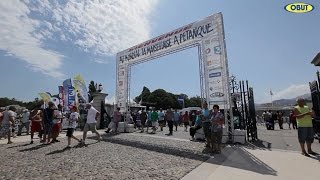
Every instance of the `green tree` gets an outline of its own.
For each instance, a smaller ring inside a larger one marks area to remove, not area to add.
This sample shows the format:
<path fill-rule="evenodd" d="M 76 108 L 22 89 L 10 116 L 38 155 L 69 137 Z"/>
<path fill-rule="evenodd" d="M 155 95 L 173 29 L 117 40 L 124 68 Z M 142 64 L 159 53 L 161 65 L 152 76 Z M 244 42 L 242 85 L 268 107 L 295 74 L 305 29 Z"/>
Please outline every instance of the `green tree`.
<path fill-rule="evenodd" d="M 151 93 L 149 89 L 148 88 L 144 86 L 142 91 L 140 95 L 136 97 L 135 97 L 134 101 L 137 103 L 139 103 L 141 100 L 142 98 L 142 102 L 146 102 L 148 99 Z"/>
<path fill-rule="evenodd" d="M 90 81 L 88 89 L 89 89 L 88 96 L 89 94 L 89 101 L 90 103 L 93 99 L 93 93 L 97 92 L 96 85 L 95 87 L 95 82 L 94 81 Z"/>

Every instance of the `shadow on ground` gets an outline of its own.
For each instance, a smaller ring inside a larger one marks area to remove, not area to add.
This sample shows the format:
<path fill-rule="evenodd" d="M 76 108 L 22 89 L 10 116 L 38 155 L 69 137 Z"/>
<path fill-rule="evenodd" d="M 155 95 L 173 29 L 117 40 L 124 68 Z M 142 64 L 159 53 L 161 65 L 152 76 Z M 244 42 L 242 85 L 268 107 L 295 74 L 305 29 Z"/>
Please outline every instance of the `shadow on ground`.
<path fill-rule="evenodd" d="M 258 141 L 250 142 L 246 142 L 246 144 L 244 146 L 250 149 L 254 149 L 267 150 L 271 150 L 272 146 L 272 143 L 262 140 L 256 140 Z"/>
<path fill-rule="evenodd" d="M 175 147 L 163 145 L 147 143 L 145 142 L 129 140 L 115 137 L 110 137 L 102 136 L 104 137 L 102 141 L 108 142 L 121 145 L 152 151 L 165 154 L 177 156 L 185 158 L 202 161 L 206 161 L 209 163 L 237 168 L 262 174 L 271 175 L 277 175 L 277 172 L 272 168 L 263 162 L 247 151 L 243 147 L 235 146 L 227 146 L 223 149 L 221 154 L 215 155 L 214 154 L 214 158 L 210 158 L 210 154 L 203 154 L 207 151 L 205 150 L 202 152 L 196 152 L 189 149 L 183 149 Z"/>

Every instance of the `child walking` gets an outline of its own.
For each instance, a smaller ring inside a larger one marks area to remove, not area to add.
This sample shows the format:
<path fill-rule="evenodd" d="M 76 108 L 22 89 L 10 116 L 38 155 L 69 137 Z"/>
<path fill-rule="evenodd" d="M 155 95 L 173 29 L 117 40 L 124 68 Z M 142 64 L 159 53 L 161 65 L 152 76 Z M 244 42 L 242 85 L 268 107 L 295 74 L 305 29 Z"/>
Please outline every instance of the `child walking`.
<path fill-rule="evenodd" d="M 75 106 L 73 106 L 71 110 L 73 112 L 70 115 L 68 127 L 66 136 L 68 137 L 68 143 L 67 148 L 71 148 L 71 138 L 75 139 L 76 140 L 80 143 L 81 143 L 81 140 L 74 136 L 73 134 L 75 129 L 77 125 L 78 119 L 79 121 L 79 116 L 80 116 L 78 112 L 77 111 L 77 107 Z"/>

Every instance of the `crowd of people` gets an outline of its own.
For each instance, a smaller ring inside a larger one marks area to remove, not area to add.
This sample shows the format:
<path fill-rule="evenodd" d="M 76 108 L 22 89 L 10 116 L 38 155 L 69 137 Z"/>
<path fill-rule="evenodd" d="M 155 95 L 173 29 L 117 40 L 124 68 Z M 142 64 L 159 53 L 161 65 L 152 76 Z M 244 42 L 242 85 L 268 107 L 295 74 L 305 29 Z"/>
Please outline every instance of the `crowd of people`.
<path fill-rule="evenodd" d="M 138 112 L 128 113 L 124 115 L 120 112 L 120 108 L 116 108 L 114 112 L 106 133 L 110 133 L 111 129 L 114 133 L 118 133 L 119 122 L 123 121 L 126 117 L 127 122 L 135 124 L 135 127 L 139 129 L 141 133 L 148 132 L 151 127 L 151 134 L 155 134 L 158 127 L 162 132 L 167 125 L 170 131 L 165 135 L 172 136 L 175 127 L 176 132 L 179 126 L 184 126 L 184 131 L 190 133 L 190 140 L 195 140 L 195 135 L 197 131 L 203 131 L 205 136 L 206 146 L 216 153 L 220 153 L 221 149 L 220 147 L 222 136 L 222 132 L 225 121 L 224 114 L 219 109 L 219 105 L 214 105 L 213 109 L 209 110 L 208 105 L 204 102 L 202 110 L 196 111 L 191 111 L 179 112 L 176 110 L 168 109 L 164 112 L 161 108 L 158 112 L 154 107 L 148 111 L 143 110 Z M 61 125 L 63 121 L 67 121 L 68 126 L 66 135 L 68 139 L 67 149 L 71 147 L 71 140 L 74 139 L 81 145 L 85 145 L 85 141 L 87 137 L 87 131 L 97 134 L 97 140 L 101 141 L 101 136 L 96 128 L 97 120 L 101 113 L 90 104 L 86 104 L 87 115 L 86 122 L 84 126 L 82 140 L 73 135 L 80 118 L 76 105 L 70 108 L 71 112 L 67 115 L 62 112 L 62 106 L 49 102 L 47 106 L 34 109 L 30 112 L 28 110 L 24 110 L 21 116 L 21 122 L 18 129 L 18 135 L 21 135 L 22 129 L 25 128 L 28 136 L 30 133 L 30 144 L 34 144 L 34 136 L 37 132 L 40 139 L 40 143 L 46 144 L 46 145 L 59 142 L 58 137 L 62 129 Z M 298 129 L 298 139 L 301 146 L 302 155 L 317 154 L 310 149 L 314 139 L 314 132 L 312 120 L 313 113 L 305 104 L 304 99 L 298 99 L 298 104 L 290 114 L 289 119 L 293 129 Z M 8 144 L 12 144 L 11 137 L 14 127 L 16 127 L 16 109 L 13 105 L 6 110 L 0 113 L 0 137 L 6 137 L 8 140 Z M 280 129 L 283 129 L 283 113 L 279 112 L 275 113 L 265 111 L 262 116 L 263 120 L 266 125 L 267 129 L 274 129 L 274 122 L 278 121 Z M 304 145 L 307 144 L 307 152 Z"/>
<path fill-rule="evenodd" d="M 212 110 L 209 110 L 206 103 L 203 104 L 203 109 L 198 111 L 190 111 L 178 112 L 178 109 L 173 110 L 170 108 L 165 111 L 160 108 L 158 112 L 154 107 L 147 111 L 143 110 L 136 112 L 130 112 L 126 115 L 122 115 L 119 108 L 116 109 L 113 114 L 113 119 L 110 123 L 106 132 L 107 134 L 114 130 L 114 133 L 118 133 L 119 122 L 123 121 L 126 117 L 126 121 L 135 125 L 135 127 L 139 129 L 141 133 L 145 132 L 149 133 L 149 128 L 151 128 L 150 134 L 155 134 L 158 128 L 162 132 L 167 125 L 170 131 L 165 135 L 169 136 L 173 136 L 174 126 L 176 132 L 179 126 L 183 126 L 185 132 L 188 132 L 188 128 L 191 137 L 190 140 L 193 141 L 195 140 L 195 135 L 198 130 L 203 130 L 205 137 L 206 143 L 206 147 L 210 148 L 214 152 L 220 153 L 220 147 L 222 136 L 222 130 L 224 123 L 224 115 L 219 110 L 219 105 L 214 105 Z"/>
<path fill-rule="evenodd" d="M 71 139 L 75 139 L 80 145 L 85 145 L 86 136 L 89 129 L 92 133 L 96 133 L 99 141 L 102 139 L 96 128 L 97 117 L 98 118 L 100 114 L 91 104 L 86 104 L 87 115 L 87 119 L 83 131 L 83 138 L 79 139 L 73 135 L 79 121 L 80 116 L 78 110 L 76 106 L 70 108 L 71 112 L 66 116 L 62 111 L 62 106 L 60 105 L 56 106 L 53 102 L 49 102 L 46 107 L 40 107 L 33 109 L 30 113 L 28 110 L 24 110 L 21 116 L 21 120 L 17 136 L 21 135 L 22 129 L 25 128 L 28 136 L 30 133 L 30 144 L 34 144 L 34 136 L 37 132 L 41 143 L 48 145 L 53 143 L 60 142 L 57 138 L 62 130 L 62 124 L 63 120 L 67 120 L 67 131 L 66 136 L 68 137 L 68 141 L 67 148 L 71 148 Z M 15 129 L 17 121 L 16 122 L 17 115 L 15 106 L 11 106 L 6 110 L 0 113 L 0 137 L 4 137 L 8 139 L 7 145 L 13 143 L 11 140 L 13 129 Z"/>

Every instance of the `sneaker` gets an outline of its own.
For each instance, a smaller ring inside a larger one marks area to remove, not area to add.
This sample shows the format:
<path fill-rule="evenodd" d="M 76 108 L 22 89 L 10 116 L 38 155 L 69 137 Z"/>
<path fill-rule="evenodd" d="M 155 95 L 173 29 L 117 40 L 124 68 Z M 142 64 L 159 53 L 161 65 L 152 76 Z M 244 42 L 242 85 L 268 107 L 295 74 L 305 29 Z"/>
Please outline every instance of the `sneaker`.
<path fill-rule="evenodd" d="M 68 147 L 67 145 L 65 149 L 70 149 L 71 147 L 69 144 Z"/>
<path fill-rule="evenodd" d="M 301 154 L 307 157 L 311 157 L 308 153 L 304 152 L 301 153 Z"/>
<path fill-rule="evenodd" d="M 60 141 L 56 139 L 57 140 L 53 140 L 56 142 L 60 142 Z"/>
<path fill-rule="evenodd" d="M 6 144 L 12 144 L 14 142 L 10 141 Z"/>
<path fill-rule="evenodd" d="M 33 144 L 34 142 L 35 141 L 31 141 L 30 144 Z"/>
<path fill-rule="evenodd" d="M 315 155 L 315 156 L 318 155 L 319 155 L 319 154 L 313 151 L 308 151 L 308 154 Z"/>

